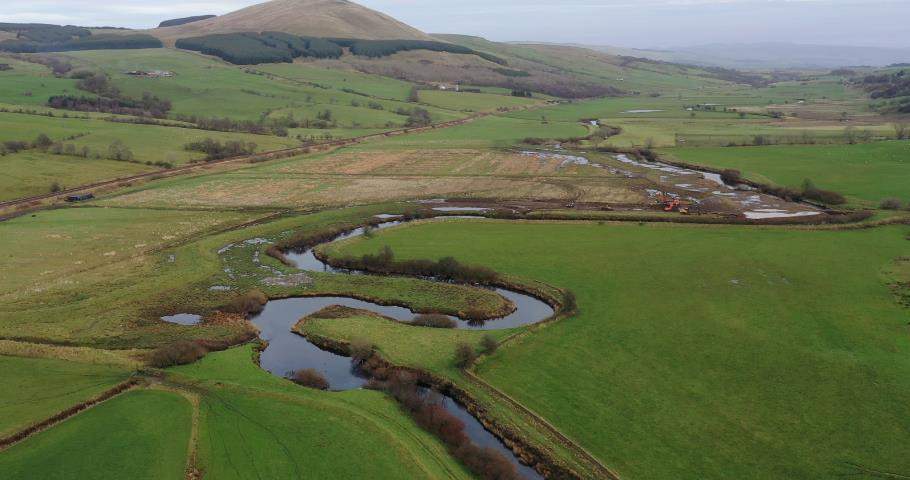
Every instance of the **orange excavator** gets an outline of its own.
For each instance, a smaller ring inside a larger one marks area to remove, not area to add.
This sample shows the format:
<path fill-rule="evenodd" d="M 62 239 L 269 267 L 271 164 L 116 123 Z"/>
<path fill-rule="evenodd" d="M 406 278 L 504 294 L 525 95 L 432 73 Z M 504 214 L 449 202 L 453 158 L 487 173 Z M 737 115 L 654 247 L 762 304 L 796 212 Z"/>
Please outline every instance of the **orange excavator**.
<path fill-rule="evenodd" d="M 672 212 L 676 211 L 683 214 L 689 214 L 689 207 L 688 203 L 684 203 L 678 198 L 667 195 L 661 195 L 659 198 L 659 202 L 663 207 L 664 212 Z"/>

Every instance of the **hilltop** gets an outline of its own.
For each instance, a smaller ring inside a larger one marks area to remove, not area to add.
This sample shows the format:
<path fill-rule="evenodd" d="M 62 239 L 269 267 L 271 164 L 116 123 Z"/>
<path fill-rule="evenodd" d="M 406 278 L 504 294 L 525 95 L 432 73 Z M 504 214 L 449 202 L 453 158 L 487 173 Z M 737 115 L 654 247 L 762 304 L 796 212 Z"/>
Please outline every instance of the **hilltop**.
<path fill-rule="evenodd" d="M 171 46 L 179 38 L 224 33 L 276 31 L 298 35 L 317 37 L 353 38 L 375 40 L 431 40 L 428 35 L 389 16 L 346 0 L 275 0 L 255 5 L 218 17 L 177 26 L 153 29 L 149 32 Z"/>

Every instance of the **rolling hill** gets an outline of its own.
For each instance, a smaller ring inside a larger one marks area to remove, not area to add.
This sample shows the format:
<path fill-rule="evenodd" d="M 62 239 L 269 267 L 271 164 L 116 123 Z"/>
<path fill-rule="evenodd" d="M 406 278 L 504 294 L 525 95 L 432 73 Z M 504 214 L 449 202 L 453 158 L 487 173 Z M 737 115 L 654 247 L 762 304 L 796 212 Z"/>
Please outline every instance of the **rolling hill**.
<path fill-rule="evenodd" d="M 302 36 L 353 38 L 376 40 L 431 40 L 428 35 L 386 15 L 346 0 L 275 0 L 255 5 L 218 17 L 177 26 L 153 29 L 150 33 L 156 36 L 168 45 L 173 45 L 177 39 L 212 34 L 247 32 L 278 31 Z"/>

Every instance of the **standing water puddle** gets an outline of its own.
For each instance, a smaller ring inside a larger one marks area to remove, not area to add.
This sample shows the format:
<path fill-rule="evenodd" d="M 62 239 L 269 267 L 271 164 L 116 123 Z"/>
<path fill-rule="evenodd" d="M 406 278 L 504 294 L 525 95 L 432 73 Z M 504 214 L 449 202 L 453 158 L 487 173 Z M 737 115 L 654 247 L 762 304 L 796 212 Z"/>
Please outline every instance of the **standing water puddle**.
<path fill-rule="evenodd" d="M 180 325 L 189 326 L 197 325 L 201 322 L 202 318 L 200 315 L 190 314 L 183 313 L 185 314 L 177 314 L 169 316 L 164 316 L 160 319 L 166 322 Z"/>

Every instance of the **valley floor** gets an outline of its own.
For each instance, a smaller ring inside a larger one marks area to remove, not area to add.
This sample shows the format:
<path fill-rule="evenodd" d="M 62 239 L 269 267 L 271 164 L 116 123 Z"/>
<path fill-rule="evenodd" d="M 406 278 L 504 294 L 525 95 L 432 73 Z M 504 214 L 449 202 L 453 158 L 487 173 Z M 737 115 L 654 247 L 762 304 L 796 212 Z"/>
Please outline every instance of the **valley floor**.
<path fill-rule="evenodd" d="M 882 477 L 910 475 L 905 445 L 910 444 L 910 260 L 910 216 L 906 208 L 910 141 L 895 139 L 892 121 L 869 111 L 863 95 L 832 76 L 756 89 L 660 67 L 630 73 L 630 81 L 669 93 L 555 102 L 552 97 L 523 98 L 490 86 L 477 93 L 422 89 L 409 100 L 414 83 L 311 61 L 244 69 L 180 50 L 80 51 L 64 55 L 75 67 L 100 69 L 131 96 L 150 91 L 174 100 L 174 110 L 160 125 L 123 123 L 132 117 L 48 109 L 25 89 L 45 97 L 73 89 L 75 84 L 34 63 L 11 59 L 12 72 L 0 72 L 0 119 L 0 142 L 22 142 L 0 164 L 0 379 L 0 470 L 5 478 L 476 478 L 460 452 L 385 392 L 370 388 L 326 392 L 303 387 L 260 368 L 260 331 L 251 319 L 263 301 L 303 297 L 344 297 L 431 314 L 492 319 L 516 309 L 514 302 L 479 284 L 436 281 L 448 275 L 477 275 L 547 302 L 555 313 L 544 322 L 483 331 L 478 328 L 435 329 L 350 310 L 288 320 L 287 333 L 350 354 L 367 343 L 384 373 L 407 371 L 461 402 L 523 460 L 551 478 L 677 479 Z M 186 144 L 205 140 L 253 142 L 255 154 L 300 147 L 294 155 L 210 163 Z M 345 271 L 302 271 L 288 257 L 367 224 L 361 236 L 317 247 L 314 254 L 330 262 L 361 263 L 388 275 L 353 275 Z M 295 120 L 287 132 L 216 132 L 187 121 L 190 114 L 213 118 Z M 83 203 L 14 201 L 99 181 L 152 172 L 162 175 L 88 190 L 96 197 Z M 842 205 L 797 202 L 754 190 L 784 187 L 804 196 L 804 182 L 845 195 Z M 445 127 L 399 133 L 328 148 L 319 143 L 406 128 L 415 107 Z M 726 185 L 710 173 L 645 161 L 649 155 L 714 170 L 737 169 L 747 185 Z M 155 67 L 179 73 L 172 79 L 137 79 L 122 72 Z M 582 77 L 615 79 L 620 66 L 599 66 Z M 840 113 L 846 109 L 851 127 L 871 132 L 854 145 Z M 182 325 L 161 320 L 174 314 L 196 314 L 201 321 Z M 329 111 L 332 125 L 302 127 Z M 409 224 L 373 229 L 388 219 L 416 220 Z M 61 148 L 37 146 L 40 132 Z M 403 265 L 418 277 L 390 274 Z M 197 165 L 192 171 L 166 174 L 181 165 Z M 780 217 L 751 220 L 746 213 Z"/>

